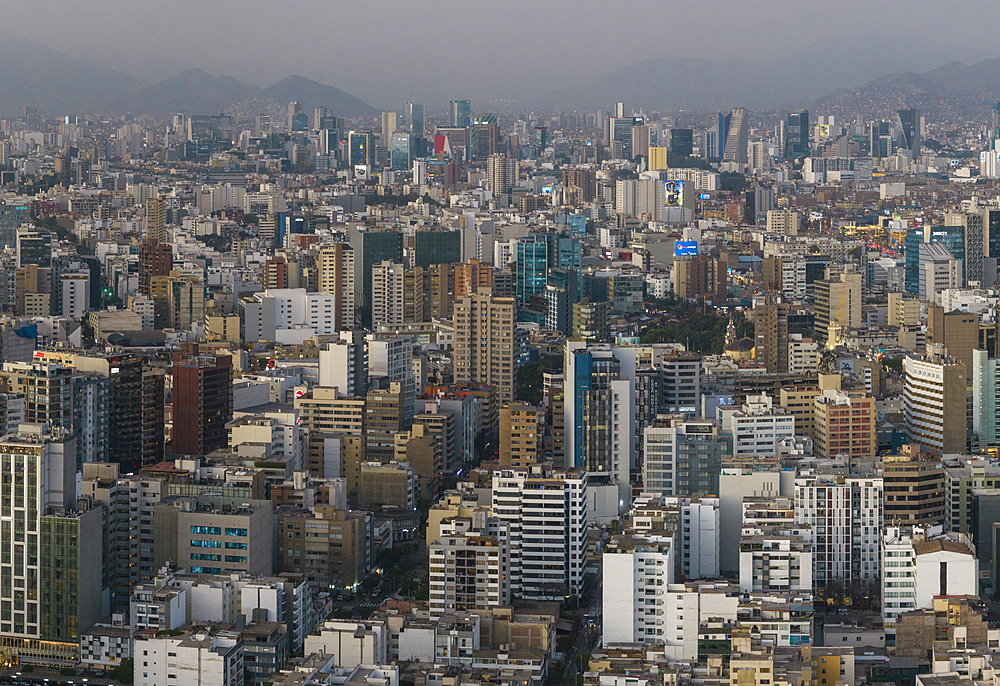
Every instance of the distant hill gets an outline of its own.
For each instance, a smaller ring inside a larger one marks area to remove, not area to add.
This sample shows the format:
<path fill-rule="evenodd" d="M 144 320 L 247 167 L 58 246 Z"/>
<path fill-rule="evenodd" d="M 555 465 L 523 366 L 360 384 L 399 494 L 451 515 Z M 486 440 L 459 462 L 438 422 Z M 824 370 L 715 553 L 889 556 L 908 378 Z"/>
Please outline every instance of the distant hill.
<path fill-rule="evenodd" d="M 128 104 L 128 109 L 134 112 L 161 115 L 180 112 L 209 114 L 223 112 L 234 104 L 253 97 L 261 92 L 260 87 L 243 83 L 231 77 L 215 77 L 199 69 L 189 69 L 166 80 L 139 89 L 133 96 Z"/>
<path fill-rule="evenodd" d="M 992 59 L 969 65 L 956 61 L 922 74 L 907 72 L 884 75 L 859 86 L 842 89 L 812 101 L 791 103 L 790 106 L 803 106 L 822 110 L 827 113 L 847 117 L 861 116 L 869 119 L 891 118 L 899 108 L 916 107 L 933 119 L 954 119 L 964 117 L 986 121 L 986 110 L 991 103 L 1000 101 L 1000 60 Z"/>
<path fill-rule="evenodd" d="M 50 115 L 108 112 L 108 107 L 119 108 L 142 84 L 136 79 L 92 62 L 77 59 L 38 43 L 7 33 L 0 33 L 0 99 L 0 116 L 19 116 L 23 105 L 33 106 Z"/>
<path fill-rule="evenodd" d="M 300 101 L 303 112 L 310 113 L 314 107 L 329 106 L 337 116 L 354 117 L 374 115 L 379 111 L 342 90 L 298 76 L 290 76 L 265 89 L 225 76 L 214 76 L 200 69 L 189 69 L 158 83 L 144 84 L 135 78 L 89 61 L 77 59 L 35 42 L 10 34 L 0 34 L 0 117 L 18 116 L 24 105 L 34 106 L 49 117 L 70 114 L 120 114 L 127 113 L 165 116 L 173 113 L 210 114 L 239 109 L 242 113 L 256 102 L 285 105 L 292 100 Z"/>
<path fill-rule="evenodd" d="M 337 88 L 319 83 L 301 76 L 290 76 L 263 90 L 258 97 L 285 103 L 293 101 L 299 102 L 303 112 L 311 115 L 314 109 L 320 107 L 330 107 L 336 116 L 351 117 L 373 116 L 380 111 L 359 99 Z"/>
<path fill-rule="evenodd" d="M 920 73 L 954 61 L 957 57 L 979 59 L 983 57 L 960 46 L 938 45 L 901 36 L 858 35 L 831 39 L 813 45 L 790 56 L 764 61 L 747 61 L 668 57 L 645 60 L 610 72 L 581 87 L 555 92 L 531 104 L 535 110 L 590 110 L 608 107 L 615 102 L 625 102 L 627 108 L 637 107 L 670 111 L 687 110 L 722 110 L 737 106 L 766 111 L 790 102 L 809 102 L 845 88 L 853 88 L 887 74 L 912 71 Z"/>

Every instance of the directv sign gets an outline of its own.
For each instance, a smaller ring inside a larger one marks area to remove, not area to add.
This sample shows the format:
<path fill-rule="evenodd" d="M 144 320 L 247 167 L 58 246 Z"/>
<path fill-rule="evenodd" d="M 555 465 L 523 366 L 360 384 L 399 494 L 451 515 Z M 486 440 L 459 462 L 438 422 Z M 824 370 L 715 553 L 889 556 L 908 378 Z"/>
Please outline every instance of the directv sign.
<path fill-rule="evenodd" d="M 697 256 L 698 252 L 697 249 L 698 245 L 697 241 L 677 241 L 675 245 L 675 256 Z"/>

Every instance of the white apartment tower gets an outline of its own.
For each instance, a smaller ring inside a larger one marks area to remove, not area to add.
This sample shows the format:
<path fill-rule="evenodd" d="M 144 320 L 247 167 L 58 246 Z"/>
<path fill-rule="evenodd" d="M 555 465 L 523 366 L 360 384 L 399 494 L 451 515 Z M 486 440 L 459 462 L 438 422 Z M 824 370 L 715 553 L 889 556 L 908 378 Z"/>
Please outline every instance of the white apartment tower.
<path fill-rule="evenodd" d="M 494 472 L 492 483 L 492 502 L 493 514 L 501 525 L 509 525 L 509 572 L 511 596 L 535 600 L 560 599 L 569 594 L 578 594 L 582 591 L 588 516 L 588 481 L 586 472 L 575 469 L 547 472 L 540 465 L 529 468 L 507 468 Z"/>
<path fill-rule="evenodd" d="M 372 324 L 374 328 L 380 325 L 398 325 L 404 322 L 403 295 L 404 291 L 404 265 L 384 261 L 372 266 Z"/>

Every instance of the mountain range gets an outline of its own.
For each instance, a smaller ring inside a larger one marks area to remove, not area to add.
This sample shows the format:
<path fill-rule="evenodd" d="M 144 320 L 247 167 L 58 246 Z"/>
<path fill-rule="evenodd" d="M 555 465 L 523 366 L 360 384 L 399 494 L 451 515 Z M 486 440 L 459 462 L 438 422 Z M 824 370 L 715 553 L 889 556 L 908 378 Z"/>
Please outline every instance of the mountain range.
<path fill-rule="evenodd" d="M 955 78 L 955 85 L 981 83 L 1000 84 L 1000 72 L 981 61 L 986 56 L 969 48 L 914 40 L 908 37 L 856 35 L 818 42 L 792 55 L 763 61 L 718 60 L 698 57 L 693 58 L 665 57 L 644 60 L 609 72 L 580 87 L 558 91 L 531 103 L 531 109 L 572 111 L 605 108 L 615 102 L 625 102 L 627 106 L 666 111 L 692 110 L 697 111 L 723 110 L 738 106 L 759 110 L 771 110 L 792 103 L 817 102 L 833 94 L 869 83 L 888 74 L 940 72 L 935 86 L 949 88 L 950 79 Z M 959 61 L 974 62 L 971 68 Z"/>
<path fill-rule="evenodd" d="M 297 99 L 305 114 L 320 106 L 329 107 L 337 116 L 358 117 L 377 114 L 378 110 L 342 90 L 299 76 L 290 76 L 267 88 L 244 83 L 232 77 L 214 76 L 200 69 L 189 69 L 161 82 L 145 84 L 133 77 L 90 61 L 77 59 L 38 43 L 10 34 L 0 33 L 0 62 L 5 66 L 0 72 L 0 116 L 16 116 L 24 105 L 34 106 L 47 115 L 78 114 L 125 114 L 165 116 L 173 113 L 208 114 L 254 107 L 260 110 L 262 105 L 278 103 L 282 106 Z"/>
<path fill-rule="evenodd" d="M 541 112 L 603 109 L 618 101 L 629 107 L 670 111 L 709 111 L 741 106 L 762 112 L 803 107 L 843 117 L 881 116 L 901 107 L 918 107 L 930 116 L 970 114 L 981 119 L 983 104 L 1000 100 L 1000 59 L 987 59 L 967 46 L 945 45 L 903 37 L 858 35 L 819 42 L 790 56 L 761 61 L 717 60 L 698 57 L 649 58 L 611 71 L 583 86 L 558 91 L 520 107 Z M 33 105 L 46 114 L 144 114 L 163 116 L 181 112 L 189 114 L 279 112 L 293 99 L 299 102 L 305 114 L 320 106 L 330 107 L 337 116 L 354 117 L 377 115 L 378 110 L 343 90 L 299 76 L 289 76 L 266 88 L 192 68 L 152 84 L 95 62 L 79 59 L 15 35 L 0 33 L 0 116 L 16 116 L 24 105 Z"/>

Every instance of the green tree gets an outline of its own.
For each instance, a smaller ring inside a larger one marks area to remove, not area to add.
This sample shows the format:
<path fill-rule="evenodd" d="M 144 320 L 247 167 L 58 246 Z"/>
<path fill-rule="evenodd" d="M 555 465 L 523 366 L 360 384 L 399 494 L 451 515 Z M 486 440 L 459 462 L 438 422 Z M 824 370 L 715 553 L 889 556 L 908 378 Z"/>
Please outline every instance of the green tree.
<path fill-rule="evenodd" d="M 517 388 L 517 399 L 521 401 L 534 405 L 539 405 L 543 397 L 543 364 L 542 359 L 538 361 L 522 366 L 518 369 Z"/>
<path fill-rule="evenodd" d="M 109 678 L 122 683 L 128 684 L 132 684 L 134 679 L 134 667 L 133 660 L 129 658 L 124 658 L 118 666 L 107 672 Z"/>

